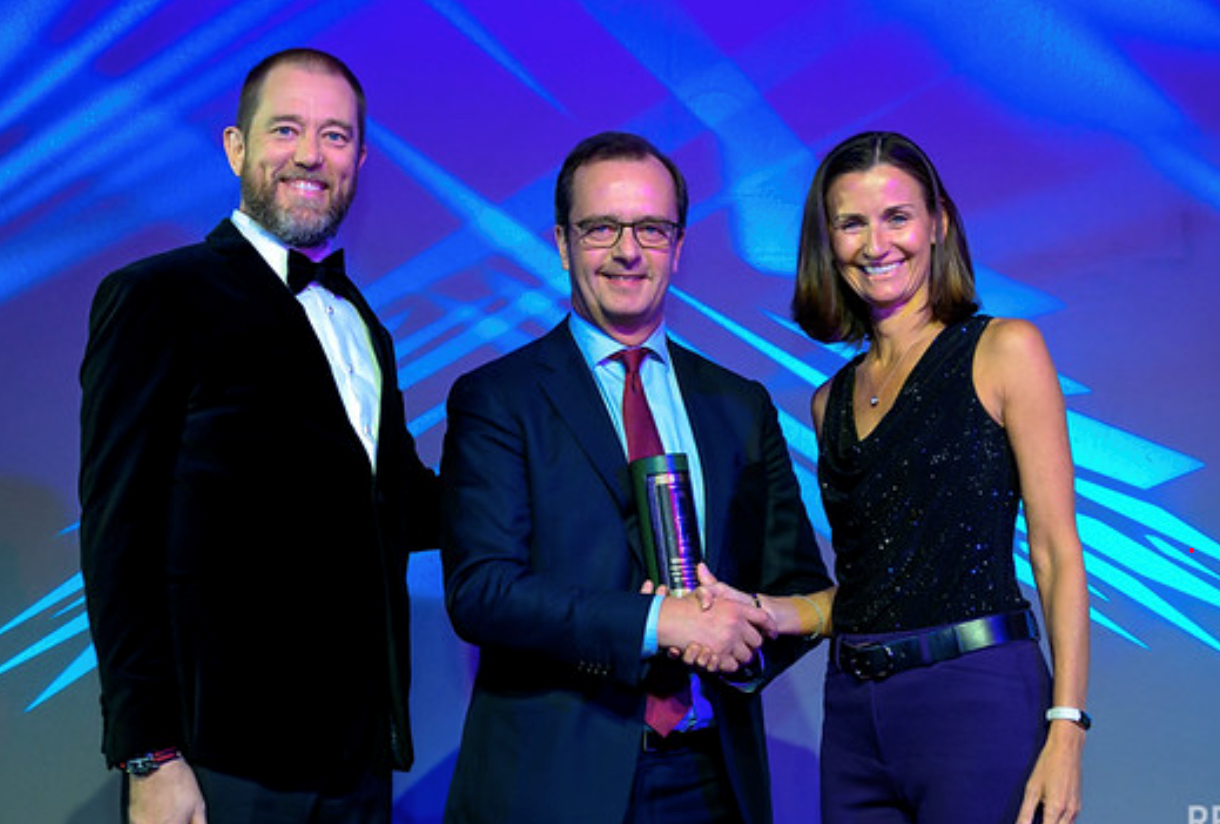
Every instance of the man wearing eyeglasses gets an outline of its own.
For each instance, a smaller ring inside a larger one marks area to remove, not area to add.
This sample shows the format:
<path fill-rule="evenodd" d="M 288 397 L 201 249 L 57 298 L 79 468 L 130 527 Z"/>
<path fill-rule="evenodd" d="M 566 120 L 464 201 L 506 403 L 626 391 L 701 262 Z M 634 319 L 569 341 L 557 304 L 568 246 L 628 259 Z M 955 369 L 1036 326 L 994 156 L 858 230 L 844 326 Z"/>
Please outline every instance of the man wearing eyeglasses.
<path fill-rule="evenodd" d="M 452 388 L 442 470 L 445 534 L 442 544 L 448 610 L 458 634 L 480 648 L 479 667 L 445 815 L 450 824 L 685 822 L 770 822 L 771 804 L 759 688 L 809 648 L 809 643 L 764 642 L 770 618 L 758 607 L 717 599 L 705 610 L 695 598 L 654 593 L 648 582 L 627 460 L 644 449 L 687 455 L 704 556 L 713 574 L 743 591 L 807 592 L 830 587 L 803 505 L 774 407 L 762 386 L 729 372 L 667 339 L 664 302 L 685 242 L 686 182 L 673 162 L 640 136 L 611 132 L 590 137 L 571 151 L 557 179 L 555 239 L 571 284 L 572 315 L 544 337 L 459 379 Z M 698 672 L 665 653 L 696 648 L 712 652 L 720 675 Z M 652 421 L 639 434 L 641 413 Z"/>

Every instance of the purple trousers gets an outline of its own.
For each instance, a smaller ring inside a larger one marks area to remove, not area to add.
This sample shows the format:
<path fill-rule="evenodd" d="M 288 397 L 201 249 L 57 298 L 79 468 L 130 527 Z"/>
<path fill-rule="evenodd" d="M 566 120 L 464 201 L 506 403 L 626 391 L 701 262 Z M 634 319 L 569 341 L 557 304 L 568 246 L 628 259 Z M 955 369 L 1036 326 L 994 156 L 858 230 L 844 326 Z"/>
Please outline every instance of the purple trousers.
<path fill-rule="evenodd" d="M 1039 646 L 1035 641 L 1014 641 L 963 655 L 959 658 L 901 672 L 879 681 L 861 681 L 829 661 L 825 686 L 821 771 L 821 824 L 1013 824 L 1020 807 L 1024 786 L 1046 737 L 1044 714 L 1050 699 L 1050 677 Z M 896 635 L 853 636 L 845 640 L 858 643 L 901 637 Z"/>

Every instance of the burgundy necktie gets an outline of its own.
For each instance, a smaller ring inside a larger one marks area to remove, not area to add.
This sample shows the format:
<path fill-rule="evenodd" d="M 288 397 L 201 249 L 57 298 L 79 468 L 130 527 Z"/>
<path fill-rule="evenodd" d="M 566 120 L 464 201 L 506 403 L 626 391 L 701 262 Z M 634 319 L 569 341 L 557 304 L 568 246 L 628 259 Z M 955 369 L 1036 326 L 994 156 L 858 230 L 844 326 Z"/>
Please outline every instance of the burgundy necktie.
<path fill-rule="evenodd" d="M 612 356 L 623 363 L 627 370 L 622 401 L 623 422 L 628 444 L 628 456 L 631 461 L 664 453 L 659 434 L 645 395 L 640 373 L 641 364 L 649 352 L 646 348 L 620 350 Z M 687 714 L 692 704 L 689 677 L 685 670 L 675 667 L 670 679 L 656 679 L 657 685 L 668 682 L 662 692 L 650 693 L 647 698 L 645 720 L 648 726 L 664 737 L 668 735 Z M 661 660 L 656 663 L 664 670 L 669 661 Z"/>
<path fill-rule="evenodd" d="M 622 413 L 628 448 L 629 461 L 659 455 L 664 453 L 656 425 L 647 401 L 641 378 L 640 369 L 642 362 L 649 352 L 646 348 L 620 350 L 612 356 L 623 363 L 626 369 L 626 376 L 622 400 Z"/>

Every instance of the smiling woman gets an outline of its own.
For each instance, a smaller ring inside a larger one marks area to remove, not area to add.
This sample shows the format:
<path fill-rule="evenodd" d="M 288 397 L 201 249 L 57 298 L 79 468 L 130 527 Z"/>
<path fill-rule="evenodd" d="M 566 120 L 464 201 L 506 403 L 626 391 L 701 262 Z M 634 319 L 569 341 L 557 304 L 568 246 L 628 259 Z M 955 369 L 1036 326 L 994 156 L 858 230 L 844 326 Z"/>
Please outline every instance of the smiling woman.
<path fill-rule="evenodd" d="M 926 303 L 932 248 L 935 243 L 936 218 L 927 207 L 920 183 L 900 168 L 887 164 L 879 164 L 867 170 L 845 174 L 835 180 L 828 193 L 827 204 L 833 249 L 842 276 L 857 295 L 883 314 L 890 306 L 895 311 L 916 311 Z"/>
<path fill-rule="evenodd" d="M 820 446 L 818 480 L 832 533 L 838 583 L 830 622 L 836 633 L 827 670 L 822 752 L 822 820 L 828 824 L 853 823 L 860 808 L 892 810 L 892 821 L 1030 821 L 1040 807 L 1045 822 L 1071 822 L 1080 808 L 1081 751 L 1089 718 L 1083 713 L 1088 662 L 1088 603 L 1081 544 L 1076 531 L 1072 467 L 1063 402 L 1055 371 L 1039 333 L 1029 322 L 976 315 L 972 267 L 959 214 L 930 160 L 911 140 L 894 133 L 871 132 L 852 137 L 829 152 L 814 177 L 804 216 L 794 311 L 804 330 L 819 341 L 868 339 L 870 346 L 816 391 L 811 408 Z M 1053 656 L 1053 686 L 1039 652 L 1037 623 L 1017 583 L 1012 550 L 1018 505 L 1024 503 L 1032 563 Z M 895 774 L 859 764 L 910 764 Z M 772 608 L 796 617 L 792 603 L 774 599 Z M 822 631 L 795 621 L 788 632 Z"/>

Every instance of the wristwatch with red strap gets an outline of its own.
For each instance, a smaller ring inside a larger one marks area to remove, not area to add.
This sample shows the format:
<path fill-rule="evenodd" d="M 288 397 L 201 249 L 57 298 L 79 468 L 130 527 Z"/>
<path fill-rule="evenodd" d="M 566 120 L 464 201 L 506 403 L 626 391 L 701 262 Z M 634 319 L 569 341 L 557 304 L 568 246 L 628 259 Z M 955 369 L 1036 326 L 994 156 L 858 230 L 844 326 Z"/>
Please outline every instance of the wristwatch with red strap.
<path fill-rule="evenodd" d="M 164 764 L 181 758 L 181 752 L 176 748 L 167 748 L 135 757 L 119 764 L 119 768 L 129 775 L 136 777 L 146 777 L 155 772 Z"/>

